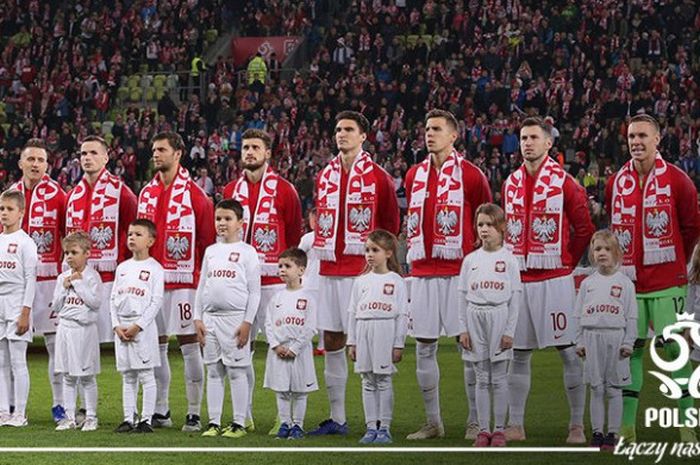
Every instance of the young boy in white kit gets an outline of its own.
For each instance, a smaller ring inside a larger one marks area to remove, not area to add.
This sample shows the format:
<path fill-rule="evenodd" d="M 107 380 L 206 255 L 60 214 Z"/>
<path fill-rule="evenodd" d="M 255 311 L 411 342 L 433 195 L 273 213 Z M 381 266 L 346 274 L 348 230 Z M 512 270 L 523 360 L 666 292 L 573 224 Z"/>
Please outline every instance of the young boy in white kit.
<path fill-rule="evenodd" d="M 252 362 L 249 340 L 251 326 L 255 319 L 260 300 L 261 284 L 260 262 L 255 248 L 241 240 L 243 209 L 238 201 L 231 199 L 219 201 L 215 210 L 215 225 L 219 241 L 207 248 L 203 259 L 200 281 L 196 292 L 194 316 L 197 335 L 203 350 L 203 360 L 207 368 L 207 403 L 210 420 L 207 429 L 201 436 L 209 437 L 221 435 L 230 438 L 241 438 L 247 434 L 244 425 L 247 411 L 249 392 L 246 371 Z M 222 430 L 221 421 L 226 376 L 229 378 L 233 410 L 233 422 Z"/>
<path fill-rule="evenodd" d="M 0 425 L 18 427 L 27 426 L 26 407 L 30 383 L 26 357 L 27 347 L 32 338 L 30 313 L 35 292 L 37 259 L 37 248 L 33 240 L 20 228 L 25 208 L 25 201 L 23 193 L 16 191 L 4 191 L 0 197 L 0 220 L 3 230 L 0 236 Z M 10 404 L 15 406 L 14 414 L 10 414 Z M 14 390 L 14 399 L 10 398 Z"/>
<path fill-rule="evenodd" d="M 133 254 L 132 258 L 119 264 L 115 273 L 115 279 L 110 298 L 110 309 L 112 325 L 115 335 L 115 354 L 117 369 L 122 375 L 122 388 L 124 420 L 114 431 L 120 433 L 153 433 L 151 420 L 154 413 L 156 400 L 156 384 L 154 368 L 160 365 L 160 360 L 157 329 L 155 321 L 157 314 L 161 311 L 164 291 L 164 274 L 161 264 L 149 255 L 149 250 L 156 238 L 156 227 L 149 219 L 137 219 L 130 224 L 127 234 L 127 247 Z M 137 402 L 139 384 L 143 385 L 143 403 L 140 421 L 135 421 L 138 417 Z"/>
<path fill-rule="evenodd" d="M 84 396 L 86 415 L 81 431 L 95 431 L 98 427 L 98 420 L 96 415 L 97 401 L 97 387 L 96 376 L 100 371 L 100 353 L 97 320 L 102 298 L 101 291 L 102 282 L 99 273 L 86 264 L 90 255 L 91 241 L 87 233 L 80 231 L 69 234 L 62 241 L 65 261 L 70 268 L 58 276 L 52 302 L 52 309 L 58 314 L 59 320 L 56 335 L 55 372 L 63 374 L 63 388 L 66 416 L 56 427 L 57 431 L 75 429 L 80 426 L 75 420 L 77 386 L 79 382 Z"/>
<path fill-rule="evenodd" d="M 630 359 L 638 332 L 637 327 L 638 310 L 634 283 L 619 270 L 623 254 L 616 236 L 607 229 L 593 234 L 589 249 L 590 262 L 597 267 L 597 271 L 582 282 L 576 302 L 575 317 L 578 321 L 576 343 L 578 356 L 584 357 L 584 382 L 591 387 L 590 413 L 593 432 L 591 446 L 611 450 L 615 447 L 623 413 L 622 386 L 631 384 Z M 605 419 L 605 398 L 606 393 L 608 400 L 608 435 L 603 434 Z"/>
<path fill-rule="evenodd" d="M 284 251 L 279 258 L 279 276 L 286 283 L 286 288 L 276 293 L 268 304 L 265 325 L 266 337 L 269 345 L 263 386 L 276 392 L 278 411 L 278 417 L 281 423 L 276 436 L 279 439 L 300 439 L 304 437 L 303 423 L 306 411 L 308 393 L 318 389 L 313 358 L 312 339 L 316 332 L 316 306 L 315 293 L 304 288 L 301 281 L 307 262 L 306 252 L 297 248 L 291 248 Z"/>

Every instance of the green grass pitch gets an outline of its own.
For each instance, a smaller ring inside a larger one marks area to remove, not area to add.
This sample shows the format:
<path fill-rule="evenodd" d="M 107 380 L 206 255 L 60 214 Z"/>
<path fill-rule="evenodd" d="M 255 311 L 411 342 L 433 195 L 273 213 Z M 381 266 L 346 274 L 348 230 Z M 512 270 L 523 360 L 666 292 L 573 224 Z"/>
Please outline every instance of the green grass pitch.
<path fill-rule="evenodd" d="M 0 428 L 0 447 L 238 447 L 290 447 L 307 446 L 360 447 L 357 442 L 364 431 L 364 425 L 359 376 L 351 372 L 347 392 L 347 411 L 350 434 L 346 437 L 307 438 L 296 442 L 275 440 L 267 435 L 276 415 L 276 404 L 273 392 L 261 388 L 264 371 L 265 350 L 261 350 L 262 342 L 255 355 L 256 385 L 254 412 L 257 431 L 243 439 L 205 438 L 180 431 L 186 412 L 186 405 L 181 356 L 173 344 L 169 353 L 172 372 L 170 402 L 175 428 L 161 429 L 150 435 L 116 434 L 111 431 L 121 422 L 121 377 L 114 367 L 112 351 L 103 350 L 102 373 L 98 376 L 100 429 L 92 434 L 78 431 L 55 432 L 50 413 L 51 397 L 46 370 L 47 358 L 40 344 L 28 355 L 31 381 L 28 415 L 30 426 L 20 429 Z M 0 463 L 44 464 L 77 463 L 121 464 L 188 463 L 202 462 L 207 465 L 219 463 L 325 463 L 329 464 L 374 463 L 428 463 L 530 463 L 537 464 L 572 463 L 653 463 L 639 458 L 632 462 L 624 458 L 595 452 L 582 454 L 503 453 L 381 453 L 381 448 L 373 447 L 380 452 L 368 454 L 340 453 L 224 453 L 199 454 L 185 453 L 156 455 L 152 453 L 86 453 L 72 454 L 40 453 L 24 454 L 0 452 Z M 405 436 L 419 427 L 424 421 L 423 405 L 415 376 L 415 344 L 410 339 L 394 380 L 395 404 L 392 431 L 395 446 L 465 447 L 472 443 L 463 439 L 467 408 L 461 363 L 454 342 L 445 338 L 440 342 L 439 360 L 441 371 L 441 403 L 447 438 L 417 443 L 404 440 Z M 532 387 L 527 410 L 526 424 L 528 441 L 517 446 L 564 446 L 569 414 L 563 386 L 561 362 L 554 349 L 534 353 Z M 305 426 L 308 430 L 327 417 L 328 405 L 323 383 L 323 357 L 316 357 L 317 372 L 322 389 L 310 395 Z M 647 405 L 674 406 L 657 393 L 657 383 L 648 374 L 640 411 Z M 674 430 L 646 429 L 639 426 L 638 441 L 675 441 L 678 435 Z M 230 401 L 227 394 L 223 422 L 231 420 Z M 206 424 L 206 402 L 202 403 L 202 422 Z M 587 435 L 590 428 L 586 414 Z"/>

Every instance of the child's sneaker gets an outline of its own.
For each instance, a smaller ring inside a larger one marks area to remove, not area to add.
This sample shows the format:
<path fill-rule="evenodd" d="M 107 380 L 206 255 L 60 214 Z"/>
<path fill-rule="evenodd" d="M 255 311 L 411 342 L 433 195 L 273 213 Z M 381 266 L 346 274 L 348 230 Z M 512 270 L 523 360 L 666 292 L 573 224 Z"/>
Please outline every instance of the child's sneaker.
<path fill-rule="evenodd" d="M 467 440 L 475 440 L 480 430 L 478 423 L 469 423 L 466 428 L 464 438 Z"/>
<path fill-rule="evenodd" d="M 215 437 L 220 435 L 221 434 L 221 430 L 220 426 L 214 423 L 209 423 L 206 430 L 202 433 L 203 438 L 204 437 Z"/>
<path fill-rule="evenodd" d="M 6 426 L 7 424 L 11 419 L 12 418 L 12 414 L 7 412 L 3 412 L 5 413 L 0 414 L 0 426 Z"/>
<path fill-rule="evenodd" d="M 506 427 L 506 428 L 504 433 L 506 437 L 507 441 L 526 441 L 526 435 L 525 430 L 523 425 L 510 425 Z"/>
<path fill-rule="evenodd" d="M 55 431 L 63 431 L 75 429 L 77 428 L 75 421 L 68 418 L 64 418 L 64 419 L 60 421 L 58 425 L 56 426 Z"/>
<path fill-rule="evenodd" d="M 377 436 L 377 430 L 372 428 L 368 428 L 363 436 L 359 441 L 360 444 L 370 444 L 374 442 Z"/>
<path fill-rule="evenodd" d="M 489 447 L 490 445 L 491 440 L 491 436 L 488 432 L 484 431 L 480 431 L 482 432 L 479 432 L 476 439 L 474 443 L 474 447 Z"/>
<path fill-rule="evenodd" d="M 391 444 L 393 441 L 392 437 L 388 428 L 382 426 L 377 432 L 375 438 L 373 442 L 375 444 Z"/>
<path fill-rule="evenodd" d="M 445 432 L 444 427 L 442 423 L 438 424 L 429 422 L 425 424 L 417 431 L 408 435 L 405 439 L 412 440 L 419 440 L 437 438 L 442 438 L 445 436 Z"/>
<path fill-rule="evenodd" d="M 169 410 L 165 415 L 157 413 L 153 414 L 151 423 L 154 428 L 169 428 L 173 426 L 172 420 L 170 414 Z"/>
<path fill-rule="evenodd" d="M 65 418 L 66 415 L 65 410 L 63 406 L 59 404 L 60 405 L 53 406 L 51 410 L 52 416 L 55 423 L 58 423 Z"/>
<path fill-rule="evenodd" d="M 289 440 L 294 440 L 303 439 L 305 435 L 304 431 L 303 430 L 299 425 L 294 425 L 291 429 L 287 438 Z"/>
<path fill-rule="evenodd" d="M 123 421 L 114 431 L 116 433 L 127 433 L 131 432 L 134 428 L 134 427 L 133 423 L 127 421 Z"/>
<path fill-rule="evenodd" d="M 493 447 L 504 447 L 507 445 L 507 441 L 505 435 L 503 431 L 495 431 L 491 436 L 490 446 Z"/>
<path fill-rule="evenodd" d="M 81 429 L 81 431 L 86 432 L 96 431 L 98 428 L 98 419 L 95 417 L 87 417 L 85 420 Z"/>
<path fill-rule="evenodd" d="M 132 432 L 135 433 L 153 433 L 154 431 L 151 425 L 148 421 L 144 420 L 144 421 L 139 422 L 133 430 Z"/>
<path fill-rule="evenodd" d="M 282 423 L 279 428 L 277 433 L 276 436 L 277 439 L 287 439 L 290 433 L 291 429 L 287 423 Z"/>
<path fill-rule="evenodd" d="M 11 417 L 8 421 L 4 423 L 5 426 L 18 427 L 23 427 L 28 425 L 28 423 L 27 419 L 24 415 L 15 413 Z"/>
<path fill-rule="evenodd" d="M 232 423 L 222 431 L 221 436 L 223 437 L 237 439 L 245 437 L 247 435 L 246 430 L 243 426 L 236 423 Z"/>
<path fill-rule="evenodd" d="M 77 410 L 76 409 L 75 417 L 76 428 L 81 428 L 83 425 L 86 419 L 86 409 L 82 408 L 81 408 Z"/>
<path fill-rule="evenodd" d="M 331 419 L 327 419 L 320 423 L 317 429 L 310 431 L 308 434 L 313 436 L 318 435 L 332 435 L 336 434 L 341 435 L 346 435 L 348 431 L 347 423 L 340 424 L 335 421 Z"/>
<path fill-rule="evenodd" d="M 182 432 L 197 432 L 201 431 L 201 424 L 199 415 L 191 414 L 186 415 L 186 421 L 182 428 Z"/>
<path fill-rule="evenodd" d="M 617 444 L 617 436 L 615 433 L 609 432 L 605 437 L 602 445 L 601 448 L 603 450 L 611 451 L 615 449 L 615 447 Z"/>
<path fill-rule="evenodd" d="M 593 432 L 590 444 L 591 447 L 597 447 L 599 448 L 603 446 L 604 440 L 604 435 L 600 432 Z"/>

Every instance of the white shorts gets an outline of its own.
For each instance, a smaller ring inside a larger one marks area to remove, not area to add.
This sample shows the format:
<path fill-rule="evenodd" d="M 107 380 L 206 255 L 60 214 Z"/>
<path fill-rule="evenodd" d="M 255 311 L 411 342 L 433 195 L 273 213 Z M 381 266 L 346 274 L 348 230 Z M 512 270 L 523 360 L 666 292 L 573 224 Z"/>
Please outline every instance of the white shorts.
<path fill-rule="evenodd" d="M 574 313 L 575 292 L 573 275 L 569 275 L 538 282 L 523 283 L 523 291 L 520 295 L 521 299 L 514 340 L 514 349 L 533 349 L 554 346 L 565 346 L 573 344 L 575 340 L 576 330 L 573 317 Z"/>
<path fill-rule="evenodd" d="M 157 328 L 159 336 L 170 335 L 191 335 L 196 334 L 194 323 L 194 306 L 196 289 L 175 289 L 173 290 L 165 290 L 161 312 L 157 313 L 156 320 Z"/>
<path fill-rule="evenodd" d="M 208 365 L 216 363 L 221 360 L 226 367 L 248 367 L 251 363 L 251 355 L 250 344 L 245 344 L 240 350 L 237 346 L 238 342 L 238 338 L 234 336 L 236 332 L 244 320 L 245 312 L 238 312 L 219 314 L 215 314 L 208 312 L 204 312 L 202 316 L 202 321 L 207 331 L 203 351 L 203 362 Z"/>
<path fill-rule="evenodd" d="M 55 333 L 58 325 L 58 315 L 51 308 L 51 304 L 56 283 L 56 279 L 45 281 L 37 281 L 34 301 L 32 311 L 32 316 L 34 331 L 42 334 Z"/>
<path fill-rule="evenodd" d="M 70 320 L 60 319 L 56 335 L 54 369 L 55 373 L 62 373 L 79 377 L 100 374 L 100 353 L 98 329 L 97 324 L 93 323 L 84 326 Z"/>
<path fill-rule="evenodd" d="M 132 370 L 148 369 L 160 366 L 160 355 L 158 341 L 157 329 L 154 322 L 137 334 L 133 341 L 123 342 L 115 335 L 114 339 L 115 347 L 116 369 L 121 372 Z M 120 318 L 120 325 L 127 328 L 139 318 Z"/>
<path fill-rule="evenodd" d="M 267 355 L 263 387 L 278 392 L 292 392 L 305 393 L 318 390 L 318 385 L 312 351 L 312 345 L 309 343 L 300 348 L 300 353 L 293 359 L 282 359 L 270 348 Z"/>
<path fill-rule="evenodd" d="M 624 329 L 584 329 L 582 340 L 586 353 L 584 364 L 584 382 L 592 386 L 610 384 L 614 386 L 623 386 L 631 384 L 630 365 L 630 359 L 621 357 L 620 350 L 624 336 Z"/>
<path fill-rule="evenodd" d="M 23 335 L 16 335 L 17 327 L 17 320 L 21 313 L 23 303 L 14 296 L 0 296 L 0 339 L 5 339 L 17 341 L 22 341 L 31 342 L 33 337 L 32 330 L 31 312 L 30 315 L 29 328 Z"/>
<path fill-rule="evenodd" d="M 370 373 L 386 375 L 390 375 L 397 371 L 392 361 L 394 340 L 395 323 L 395 319 L 358 319 L 356 322 L 356 361 L 354 365 L 354 373 Z"/>
<path fill-rule="evenodd" d="M 486 306 L 481 306 L 469 304 L 466 313 L 467 325 L 471 343 L 472 351 L 462 350 L 461 351 L 463 361 L 476 362 L 487 360 L 494 362 L 513 359 L 513 349 L 501 350 L 501 340 L 507 325 L 508 315 L 508 308 L 507 304 L 503 304 L 498 307 Z"/>
<path fill-rule="evenodd" d="M 101 295 L 102 299 L 102 303 L 99 309 L 97 322 L 99 338 L 99 343 L 110 343 L 114 341 L 114 334 L 111 320 L 110 307 L 110 297 L 113 286 L 113 282 L 104 282 L 102 285 Z"/>
<path fill-rule="evenodd" d="M 413 277 L 411 284 L 409 307 L 409 334 L 415 338 L 436 339 L 442 335 L 451 336 L 456 336 L 460 333 L 459 310 L 460 295 L 458 289 L 459 275 L 450 277 Z"/>
<path fill-rule="evenodd" d="M 319 330 L 334 332 L 341 332 L 347 334 L 348 319 L 349 315 L 347 311 L 351 295 L 352 287 L 357 277 L 340 277 L 320 276 L 319 281 L 318 322 L 317 326 Z"/>
<path fill-rule="evenodd" d="M 255 340 L 260 332 L 265 339 L 265 325 L 267 305 L 275 294 L 276 294 L 281 290 L 285 289 L 285 284 L 274 284 L 261 287 L 261 294 L 260 303 L 251 330 L 250 336 L 251 340 Z"/>

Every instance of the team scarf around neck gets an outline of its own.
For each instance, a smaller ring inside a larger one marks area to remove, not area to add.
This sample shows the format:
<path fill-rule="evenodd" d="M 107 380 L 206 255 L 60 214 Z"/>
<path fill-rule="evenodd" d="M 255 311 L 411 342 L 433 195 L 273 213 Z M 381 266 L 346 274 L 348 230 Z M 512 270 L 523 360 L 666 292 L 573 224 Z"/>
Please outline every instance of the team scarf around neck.
<path fill-rule="evenodd" d="M 10 188 L 22 192 L 30 206 L 27 233 L 35 242 L 39 259 L 37 266 L 37 277 L 54 277 L 59 274 L 61 253 L 60 242 L 61 237 L 59 212 L 62 208 L 61 199 L 58 195 L 61 191 L 60 186 L 47 175 L 44 175 L 31 192 L 31 199 L 27 196 L 27 191 L 21 179 Z"/>
<path fill-rule="evenodd" d="M 251 223 L 251 211 L 249 187 L 244 174 L 237 181 L 233 190 L 232 198 L 240 202 L 243 208 L 243 226 L 241 231 L 243 240 L 247 238 L 249 227 L 252 228 L 251 242 L 258 253 L 261 263 L 261 274 L 265 276 L 278 276 L 278 262 L 280 251 L 280 233 L 278 212 L 276 205 L 277 186 L 280 180 L 279 176 L 268 164 L 262 178 L 254 216 Z"/>
<path fill-rule="evenodd" d="M 362 151 L 355 159 L 349 173 L 345 199 L 345 222 L 343 229 L 345 244 L 344 255 L 363 255 L 365 243 L 368 235 L 375 228 L 377 207 L 377 180 L 371 155 L 366 152 Z M 335 249 L 338 231 L 338 221 L 340 209 L 340 185 L 342 165 L 339 154 L 322 170 L 319 180 L 317 203 L 317 212 L 318 216 L 314 244 L 315 255 L 321 260 L 335 260 Z"/>
<path fill-rule="evenodd" d="M 529 217 L 525 211 L 526 179 L 527 174 L 524 164 L 509 176 L 505 185 L 506 234 L 504 239 L 507 246 L 517 259 L 521 270 L 532 269 L 554 269 L 562 267 L 562 232 L 564 201 L 563 186 L 566 179 L 566 174 L 559 164 L 547 155 L 538 175 L 533 188 Z"/>
<path fill-rule="evenodd" d="M 657 151 L 654 167 L 648 175 L 643 188 L 639 186 L 632 159 L 622 167 L 614 179 L 611 211 L 611 229 L 616 236 L 623 252 L 622 271 L 633 280 L 636 280 L 635 257 L 639 252 L 634 247 L 634 240 L 638 227 L 642 227 L 643 265 L 651 265 L 676 261 L 676 255 L 673 231 L 674 209 L 672 204 L 671 175 L 667 164 Z M 641 197 L 643 224 L 637 225 L 637 209 Z"/>
<path fill-rule="evenodd" d="M 165 188 L 159 172 L 142 190 L 139 196 L 138 214 L 139 218 L 147 218 L 159 225 L 156 217 L 165 211 L 166 216 L 163 234 L 162 264 L 164 271 L 164 279 L 166 283 L 193 283 L 195 267 L 194 247 L 196 239 L 196 221 L 194 211 L 192 207 L 191 188 L 196 188 L 187 170 L 180 166 L 171 187 L 170 195 L 167 205 L 158 205 L 159 196 Z"/>
<path fill-rule="evenodd" d="M 462 156 L 453 150 L 440 168 L 438 176 L 434 223 L 433 228 L 433 242 L 432 257 L 447 260 L 455 260 L 463 258 L 463 216 L 464 192 L 462 166 Z M 408 253 L 406 258 L 409 263 L 426 258 L 423 224 L 425 203 L 432 158 L 430 154 L 424 161 L 417 165 L 415 175 L 411 188 L 411 201 L 409 207 L 407 221 Z"/>
<path fill-rule="evenodd" d="M 66 211 L 66 230 L 67 234 L 77 231 L 84 230 L 88 233 L 92 245 L 89 262 L 97 271 L 104 272 L 114 271 L 117 266 L 119 246 L 118 240 L 119 210 L 119 201 L 123 182 L 103 168 L 93 188 L 91 198 L 88 198 L 89 187 L 85 175 L 70 193 Z M 84 221 L 87 209 L 90 213 L 86 230 Z"/>

